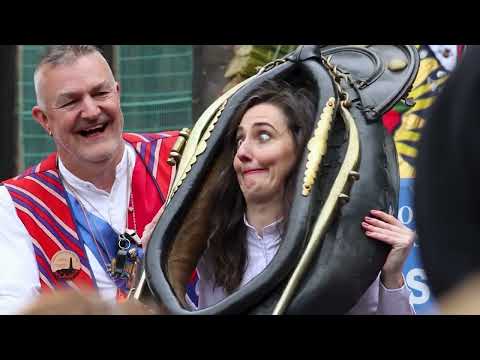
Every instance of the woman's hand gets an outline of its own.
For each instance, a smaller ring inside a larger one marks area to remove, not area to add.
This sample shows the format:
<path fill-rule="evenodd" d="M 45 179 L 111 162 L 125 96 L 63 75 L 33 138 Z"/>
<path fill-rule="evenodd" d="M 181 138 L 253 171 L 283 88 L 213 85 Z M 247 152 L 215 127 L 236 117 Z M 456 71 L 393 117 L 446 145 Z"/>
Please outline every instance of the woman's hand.
<path fill-rule="evenodd" d="M 381 280 L 384 286 L 390 289 L 402 287 L 404 283 L 402 273 L 403 267 L 414 241 L 415 233 L 393 216 L 378 210 L 371 210 L 372 217 L 366 216 L 362 226 L 367 236 L 374 239 L 382 241 L 392 246 L 381 272 Z"/>

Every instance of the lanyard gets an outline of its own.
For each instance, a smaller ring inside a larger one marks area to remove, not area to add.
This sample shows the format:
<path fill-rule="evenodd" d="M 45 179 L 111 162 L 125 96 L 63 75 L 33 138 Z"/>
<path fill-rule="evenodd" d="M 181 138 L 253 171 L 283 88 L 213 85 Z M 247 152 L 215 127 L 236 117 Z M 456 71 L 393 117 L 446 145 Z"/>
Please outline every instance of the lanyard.
<path fill-rule="evenodd" d="M 90 249 L 104 270 L 108 273 L 110 264 L 117 251 L 117 243 L 118 235 L 108 223 L 96 216 L 85 211 L 84 210 L 78 200 L 71 194 L 67 192 L 77 227 L 81 237 L 86 246 Z"/>

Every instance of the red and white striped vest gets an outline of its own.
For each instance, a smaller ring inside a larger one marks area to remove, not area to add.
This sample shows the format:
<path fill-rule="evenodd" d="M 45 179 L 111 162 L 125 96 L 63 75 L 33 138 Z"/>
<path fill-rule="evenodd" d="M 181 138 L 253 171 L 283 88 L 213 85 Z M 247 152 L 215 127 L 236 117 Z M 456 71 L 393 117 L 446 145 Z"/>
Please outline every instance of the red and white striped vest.
<path fill-rule="evenodd" d="M 68 205 L 67 194 L 59 176 L 56 153 L 53 153 L 37 165 L 30 168 L 21 175 L 3 182 L 13 201 L 18 216 L 31 236 L 35 255 L 38 266 L 42 291 L 49 291 L 67 287 L 76 289 L 81 288 L 91 288 L 95 287 L 91 266 L 86 255 L 85 246 L 79 237 L 73 215 Z M 132 189 L 134 213 L 129 210 L 127 227 L 133 229 L 133 216 L 135 215 L 136 228 L 138 235 L 142 236 L 144 229 L 165 202 L 171 180 L 174 175 L 171 166 L 166 163 L 170 152 L 178 136 L 178 130 L 158 133 L 146 134 L 124 133 L 123 138 L 135 148 L 137 155 L 132 178 Z M 74 252 L 80 260 L 81 268 L 78 274 L 71 280 L 65 280 L 56 278 L 51 268 L 52 257 L 61 250 L 68 250 Z"/>

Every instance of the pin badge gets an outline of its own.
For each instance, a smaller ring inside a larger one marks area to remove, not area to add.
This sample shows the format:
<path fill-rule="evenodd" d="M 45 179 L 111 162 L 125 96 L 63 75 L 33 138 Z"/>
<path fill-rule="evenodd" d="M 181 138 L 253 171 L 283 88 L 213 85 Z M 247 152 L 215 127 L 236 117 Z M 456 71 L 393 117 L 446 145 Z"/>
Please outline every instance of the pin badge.
<path fill-rule="evenodd" d="M 80 271 L 81 265 L 78 255 L 71 251 L 67 250 L 61 250 L 54 254 L 51 260 L 51 269 L 57 278 L 65 280 L 70 280 L 76 277 Z"/>

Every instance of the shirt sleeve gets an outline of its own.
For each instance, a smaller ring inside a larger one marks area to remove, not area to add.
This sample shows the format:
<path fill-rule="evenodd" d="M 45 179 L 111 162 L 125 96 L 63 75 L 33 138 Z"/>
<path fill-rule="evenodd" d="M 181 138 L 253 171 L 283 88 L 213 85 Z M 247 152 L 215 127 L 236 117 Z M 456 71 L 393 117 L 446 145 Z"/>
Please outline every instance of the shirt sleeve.
<path fill-rule="evenodd" d="M 406 283 L 405 278 L 403 278 L 404 285 L 400 288 L 396 289 L 387 289 L 379 280 L 379 299 L 377 313 L 379 315 L 415 315 L 415 311 L 413 306 L 410 301 L 411 292 Z"/>
<path fill-rule="evenodd" d="M 414 309 L 410 302 L 410 291 L 404 278 L 404 284 L 401 288 L 395 289 L 388 289 L 380 282 L 380 273 L 374 281 L 362 296 L 358 302 L 347 314 L 350 315 L 411 315 L 415 314 Z"/>
<path fill-rule="evenodd" d="M 23 224 L 17 216 L 13 202 L 7 190 L 4 186 L 0 186 L 0 250 L 2 267 L 0 273 L 0 314 L 14 314 L 19 312 L 22 308 L 30 303 L 39 294 L 40 286 L 39 275 L 31 239 Z"/>

